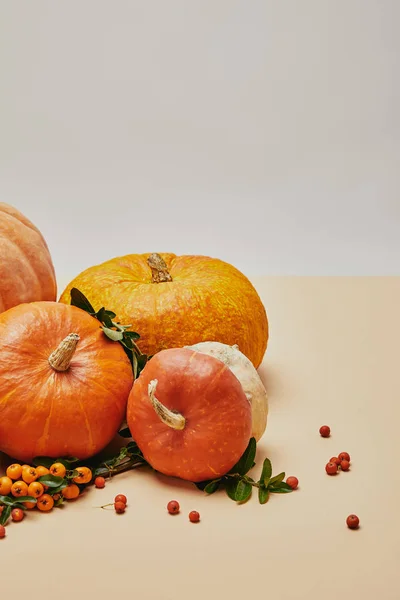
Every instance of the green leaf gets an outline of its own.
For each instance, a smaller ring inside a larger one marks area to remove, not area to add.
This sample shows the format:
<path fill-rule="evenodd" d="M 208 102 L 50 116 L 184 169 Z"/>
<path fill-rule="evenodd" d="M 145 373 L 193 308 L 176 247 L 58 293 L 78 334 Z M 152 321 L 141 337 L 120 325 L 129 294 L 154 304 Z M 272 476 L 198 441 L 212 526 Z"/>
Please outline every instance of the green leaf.
<path fill-rule="evenodd" d="M 111 318 L 103 306 L 95 315 L 97 319 L 105 325 L 105 326 L 110 328 L 113 327 L 113 322 Z"/>
<path fill-rule="evenodd" d="M 269 485 L 274 485 L 279 483 L 282 482 L 285 477 L 285 472 L 283 472 L 271 478 L 269 482 Z"/>
<path fill-rule="evenodd" d="M 67 481 L 63 481 L 60 485 L 56 487 L 52 487 L 49 491 L 51 495 L 59 493 L 64 489 L 71 483 Z"/>
<path fill-rule="evenodd" d="M 218 479 L 214 480 L 213 480 L 208 483 L 204 488 L 204 490 L 207 494 L 211 494 L 217 491 L 220 486 L 221 480 L 221 478 Z"/>
<path fill-rule="evenodd" d="M 16 497 L 15 500 L 14 504 L 19 503 L 28 502 L 37 504 L 37 499 L 31 496 L 22 496 L 20 497 Z"/>
<path fill-rule="evenodd" d="M 35 466 L 43 466 L 47 468 L 51 468 L 49 467 L 55 462 L 54 458 L 52 458 L 44 456 L 38 456 L 33 459 L 32 464 Z"/>
<path fill-rule="evenodd" d="M 63 504 L 64 500 L 64 497 L 61 495 L 58 499 L 54 501 L 54 506 L 57 507 Z"/>
<path fill-rule="evenodd" d="M 114 319 L 116 317 L 116 313 L 113 313 L 115 312 L 109 310 L 105 310 L 105 312 L 107 315 L 108 316 L 112 319 Z"/>
<path fill-rule="evenodd" d="M 265 504 L 268 501 L 269 497 L 269 492 L 268 488 L 261 485 L 260 486 L 258 490 L 259 503 L 261 504 Z"/>
<path fill-rule="evenodd" d="M 108 338 L 114 341 L 121 341 L 123 338 L 123 333 L 119 331 L 116 331 L 107 327 L 103 326 L 101 328 L 105 334 Z"/>
<path fill-rule="evenodd" d="M 293 490 L 289 485 L 284 482 L 280 482 L 271 486 L 268 488 L 271 493 L 289 493 L 293 491 Z"/>
<path fill-rule="evenodd" d="M 71 300 L 71 305 L 78 307 L 85 311 L 94 316 L 96 312 L 91 304 L 84 294 L 80 290 L 76 288 L 72 288 L 70 292 Z"/>
<path fill-rule="evenodd" d="M 133 344 L 131 339 L 130 338 L 126 338 L 124 333 L 123 339 L 121 341 L 122 344 L 127 348 L 131 350 L 133 349 Z"/>
<path fill-rule="evenodd" d="M 272 468 L 271 461 L 267 458 L 264 459 L 262 471 L 259 482 L 264 485 L 267 486 L 270 480 L 270 478 L 272 474 Z"/>
<path fill-rule="evenodd" d="M 134 380 L 136 380 L 138 375 L 140 372 L 137 355 L 136 354 L 135 352 L 132 352 L 132 363 Z"/>
<path fill-rule="evenodd" d="M 16 500 L 15 498 L 11 498 L 8 496 L 4 496 L 0 495 L 0 504 L 2 504 L 6 506 L 12 506 L 15 504 Z"/>
<path fill-rule="evenodd" d="M 254 462 L 256 451 L 256 441 L 254 437 L 252 437 L 249 442 L 247 447 L 241 458 L 231 470 L 230 473 L 237 473 L 241 475 L 245 475 L 252 467 Z"/>
<path fill-rule="evenodd" d="M 136 332 L 130 331 L 125 331 L 125 336 L 126 336 L 134 340 L 136 340 L 140 339 L 140 335 Z"/>
<path fill-rule="evenodd" d="M 61 477 L 56 476 L 49 474 L 48 475 L 44 475 L 35 480 L 50 488 L 56 488 L 61 485 L 64 481 L 65 480 Z"/>
<path fill-rule="evenodd" d="M 227 480 L 226 487 L 226 491 L 228 496 L 233 500 L 239 502 L 245 502 L 250 496 L 252 492 L 252 485 L 249 483 L 241 479 L 232 479 Z"/>
<path fill-rule="evenodd" d="M 239 502 L 243 503 L 247 501 L 250 497 L 252 493 L 252 487 L 251 483 L 249 483 L 243 480 L 239 480 L 238 483 L 236 491 L 236 500 Z"/>
<path fill-rule="evenodd" d="M 5 525 L 7 522 L 11 514 L 11 507 L 10 505 L 6 505 L 3 510 L 0 516 L 0 523 L 1 525 Z"/>
<path fill-rule="evenodd" d="M 59 462 L 62 464 L 69 470 L 73 469 L 76 464 L 80 462 L 79 458 L 74 457 L 68 458 L 58 458 L 52 461 L 55 463 Z"/>

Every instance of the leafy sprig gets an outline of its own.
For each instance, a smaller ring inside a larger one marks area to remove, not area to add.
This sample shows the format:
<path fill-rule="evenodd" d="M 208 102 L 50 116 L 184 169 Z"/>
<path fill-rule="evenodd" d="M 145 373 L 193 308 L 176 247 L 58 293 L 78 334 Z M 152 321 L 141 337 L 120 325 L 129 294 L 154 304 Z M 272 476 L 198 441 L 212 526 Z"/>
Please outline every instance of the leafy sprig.
<path fill-rule="evenodd" d="M 258 488 L 258 497 L 260 504 L 265 504 L 268 500 L 271 493 L 289 493 L 293 491 L 291 487 L 283 481 L 285 475 L 284 471 L 273 477 L 272 476 L 272 465 L 269 459 L 265 458 L 259 480 L 257 481 L 248 475 L 248 472 L 255 466 L 256 444 L 255 438 L 251 438 L 245 452 L 236 464 L 227 474 L 222 477 L 215 479 L 196 483 L 196 486 L 208 494 L 215 493 L 219 488 L 224 488 L 229 498 L 239 503 L 244 503 L 250 498 L 254 487 Z"/>
<path fill-rule="evenodd" d="M 131 325 L 122 325 L 119 321 L 115 321 L 116 313 L 103 307 L 96 311 L 88 299 L 79 289 L 74 287 L 70 290 L 71 304 L 85 311 L 98 320 L 101 324 L 101 328 L 106 336 L 113 341 L 121 343 L 131 363 L 135 380 L 151 357 L 141 352 L 135 341 L 141 338 L 138 332 L 130 331 Z"/>
<path fill-rule="evenodd" d="M 14 508 L 19 508 L 26 511 L 26 506 L 22 503 L 27 502 L 36 504 L 37 499 L 31 496 L 25 496 L 15 497 L 0 495 L 0 505 L 4 507 L 0 515 L 0 525 L 5 525 L 10 517 L 11 513 Z"/>

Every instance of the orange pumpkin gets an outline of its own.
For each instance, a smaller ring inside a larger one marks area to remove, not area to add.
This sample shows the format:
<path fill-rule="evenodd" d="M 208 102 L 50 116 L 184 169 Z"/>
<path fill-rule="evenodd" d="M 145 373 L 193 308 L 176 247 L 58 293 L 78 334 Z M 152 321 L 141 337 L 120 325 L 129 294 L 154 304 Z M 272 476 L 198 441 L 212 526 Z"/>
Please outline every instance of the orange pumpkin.
<path fill-rule="evenodd" d="M 85 459 L 102 450 L 113 438 L 124 418 L 128 396 L 133 383 L 133 375 L 130 362 L 121 345 L 110 340 L 104 335 L 97 320 L 79 308 L 54 302 L 34 302 L 20 305 L 0 314 L 0 450 L 21 461 L 29 463 L 35 455 L 43 455 L 51 457 L 72 456 Z"/>
<path fill-rule="evenodd" d="M 238 380 L 228 366 L 214 357 L 185 348 L 162 350 L 148 362 L 135 382 L 129 397 L 127 411 L 127 422 L 133 437 L 148 463 L 156 470 L 164 474 L 195 482 L 222 476 L 234 466 L 245 450 L 251 437 L 252 425 L 251 406 Z"/>
<path fill-rule="evenodd" d="M 49 301 L 55 301 L 57 292 L 54 266 L 45 240 L 40 232 L 28 219 L 12 206 L 0 202 L 0 313 L 21 303 L 44 300 Z"/>
<path fill-rule="evenodd" d="M 113 259 L 84 271 L 70 283 L 60 297 L 60 302 L 70 303 L 70 292 L 73 287 L 79 288 L 97 311 L 103 306 L 111 307 L 120 322 L 130 324 L 142 336 L 137 345 L 143 353 L 152 355 L 163 349 L 190 345 L 203 341 L 217 341 L 230 345 L 237 344 L 241 352 L 247 356 L 257 368 L 261 362 L 268 343 L 268 322 L 265 309 L 257 292 L 249 280 L 233 266 L 218 259 L 201 256 L 176 256 L 172 254 L 134 254 Z"/>

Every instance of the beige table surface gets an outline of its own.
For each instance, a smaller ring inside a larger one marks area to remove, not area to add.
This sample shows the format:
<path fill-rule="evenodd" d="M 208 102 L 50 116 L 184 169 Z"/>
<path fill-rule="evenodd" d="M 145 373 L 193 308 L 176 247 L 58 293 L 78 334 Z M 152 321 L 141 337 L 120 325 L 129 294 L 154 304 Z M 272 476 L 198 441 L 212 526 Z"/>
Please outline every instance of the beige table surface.
<path fill-rule="evenodd" d="M 256 495 L 245 505 L 237 505 L 221 493 L 207 497 L 191 485 L 138 470 L 118 476 L 103 490 L 92 489 L 78 501 L 50 514 L 31 514 L 22 523 L 9 525 L 7 538 L 0 541 L 1 596 L 33 600 L 41 598 L 80 599 L 92 594 L 97 598 L 135 598 L 139 600 L 226 599 L 258 598 L 287 600 L 304 598 L 400 600 L 400 278 L 276 278 L 254 279 L 268 312 L 270 323 L 270 343 L 260 372 L 269 392 L 270 410 L 268 428 L 258 447 L 256 475 L 266 454 L 271 458 L 275 474 L 282 470 L 299 477 L 301 487 L 296 493 L 272 496 L 267 505 L 259 506 Z M 323 468 L 328 459 L 343 450 L 352 456 L 352 471 L 329 478 Z M 112 499 L 118 491 L 129 496 L 129 509 L 122 517 L 95 507 Z M 353 532 L 344 525 L 348 514 L 354 512 L 360 517 L 362 528 Z M 166 514 L 165 506 L 171 498 L 181 502 L 182 514 L 173 517 Z M 186 514 L 194 508 L 201 512 L 201 524 L 189 524 Z M 330 424 L 333 435 L 323 440 L 317 432 L 321 424 Z"/>

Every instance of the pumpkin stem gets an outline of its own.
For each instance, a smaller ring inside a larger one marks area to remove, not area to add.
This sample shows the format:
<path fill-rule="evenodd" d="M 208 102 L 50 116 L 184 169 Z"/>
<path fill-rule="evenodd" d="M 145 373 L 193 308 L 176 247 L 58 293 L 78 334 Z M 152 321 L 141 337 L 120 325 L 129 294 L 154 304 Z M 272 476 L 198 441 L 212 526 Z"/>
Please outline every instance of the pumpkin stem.
<path fill-rule="evenodd" d="M 152 283 L 171 282 L 172 278 L 168 270 L 166 263 L 160 255 L 156 253 L 153 253 L 148 257 L 147 262 L 151 269 L 152 273 Z"/>
<path fill-rule="evenodd" d="M 184 416 L 179 413 L 174 412 L 169 409 L 162 404 L 155 396 L 155 391 L 159 380 L 151 380 L 148 386 L 148 392 L 150 400 L 155 411 L 161 421 L 170 427 L 176 430 L 184 430 L 186 421 Z"/>
<path fill-rule="evenodd" d="M 77 344 L 80 339 L 79 335 L 75 333 L 70 333 L 66 338 L 61 341 L 59 345 L 50 355 L 48 361 L 51 367 L 57 371 L 66 371 L 69 367 L 76 348 Z"/>

